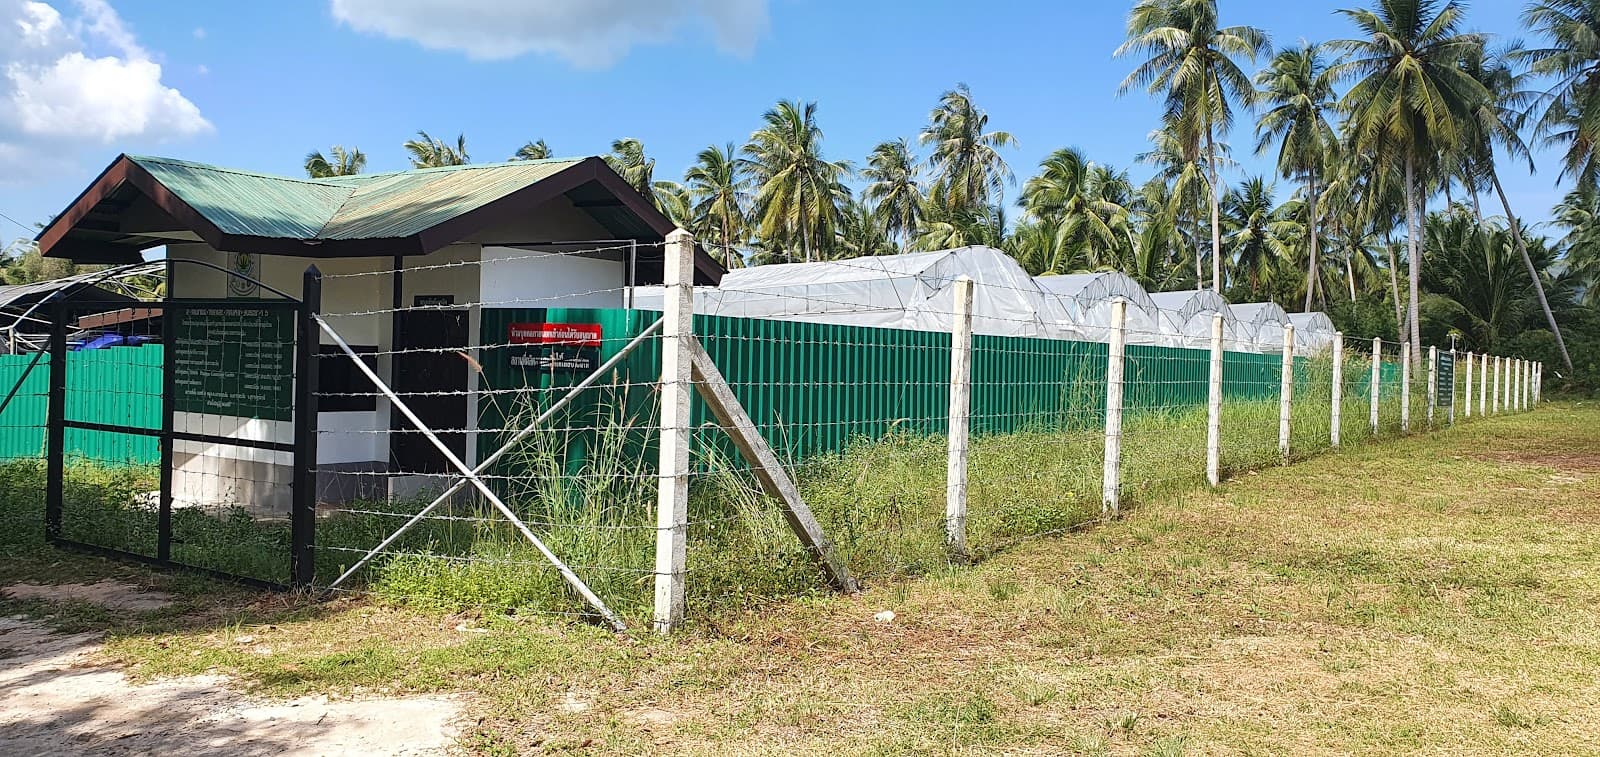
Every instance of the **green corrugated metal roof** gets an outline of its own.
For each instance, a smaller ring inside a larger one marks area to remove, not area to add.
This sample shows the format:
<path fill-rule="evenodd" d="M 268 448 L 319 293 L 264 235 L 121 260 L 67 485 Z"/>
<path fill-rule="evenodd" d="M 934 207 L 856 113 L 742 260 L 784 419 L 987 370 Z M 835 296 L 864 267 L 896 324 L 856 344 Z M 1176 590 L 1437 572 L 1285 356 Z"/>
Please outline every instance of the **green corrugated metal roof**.
<path fill-rule="evenodd" d="M 162 184 L 226 233 L 289 239 L 341 240 L 407 237 L 481 207 L 579 163 L 583 159 L 560 159 L 447 167 L 319 179 L 280 177 L 160 157 L 128 156 Z"/>

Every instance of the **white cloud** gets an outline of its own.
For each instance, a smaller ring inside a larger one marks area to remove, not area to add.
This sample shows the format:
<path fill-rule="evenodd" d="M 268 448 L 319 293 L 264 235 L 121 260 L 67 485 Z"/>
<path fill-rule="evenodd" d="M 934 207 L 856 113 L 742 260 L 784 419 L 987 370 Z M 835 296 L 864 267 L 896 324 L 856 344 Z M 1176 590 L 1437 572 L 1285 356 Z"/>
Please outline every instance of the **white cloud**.
<path fill-rule="evenodd" d="M 207 36 L 207 30 L 203 27 L 195 27 L 192 32 L 192 36 L 198 40 L 204 40 Z"/>
<path fill-rule="evenodd" d="M 635 45 L 668 42 L 686 25 L 708 24 L 720 49 L 741 56 L 750 54 L 768 25 L 767 0 L 330 0 L 333 17 L 357 30 L 414 41 L 430 49 L 459 51 L 474 59 L 508 59 L 532 52 L 557 56 L 583 68 L 601 68 L 618 61 Z"/>
<path fill-rule="evenodd" d="M 59 157 L 75 148 L 134 140 L 149 141 L 183 137 L 209 132 L 213 128 L 193 102 L 162 81 L 163 67 L 144 49 L 106 0 L 74 0 L 70 7 L 59 1 L 54 6 L 33 0 L 0 0 L 0 168 L 13 168 L 16 161 L 6 156 L 47 152 Z"/>

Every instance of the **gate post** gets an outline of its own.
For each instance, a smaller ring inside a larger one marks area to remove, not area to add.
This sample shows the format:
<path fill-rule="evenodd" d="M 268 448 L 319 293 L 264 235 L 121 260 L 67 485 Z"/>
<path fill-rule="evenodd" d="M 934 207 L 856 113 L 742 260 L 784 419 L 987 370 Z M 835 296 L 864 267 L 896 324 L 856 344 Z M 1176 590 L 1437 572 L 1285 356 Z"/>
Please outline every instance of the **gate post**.
<path fill-rule="evenodd" d="M 313 264 L 303 273 L 302 300 L 297 313 L 296 348 L 296 376 L 294 386 L 294 439 L 291 526 L 291 586 L 302 587 L 313 585 L 315 578 L 315 523 L 317 499 L 318 402 L 320 331 L 315 317 L 320 313 L 322 276 Z"/>
<path fill-rule="evenodd" d="M 62 535 L 62 517 L 64 493 L 64 472 L 65 398 L 67 357 L 65 320 L 68 312 L 65 302 L 56 301 L 50 308 L 51 329 L 49 343 L 50 368 L 49 373 L 46 448 L 46 466 L 45 536 L 49 540 L 59 540 Z"/>
<path fill-rule="evenodd" d="M 166 265 L 167 292 L 163 297 L 161 328 L 162 364 L 161 433 L 159 439 L 159 476 L 157 536 L 157 558 L 164 562 L 171 560 L 173 485 L 173 468 L 175 451 L 174 416 L 176 409 L 176 351 L 175 346 L 179 311 L 174 308 L 171 292 L 174 280 L 174 264 L 169 260 Z"/>

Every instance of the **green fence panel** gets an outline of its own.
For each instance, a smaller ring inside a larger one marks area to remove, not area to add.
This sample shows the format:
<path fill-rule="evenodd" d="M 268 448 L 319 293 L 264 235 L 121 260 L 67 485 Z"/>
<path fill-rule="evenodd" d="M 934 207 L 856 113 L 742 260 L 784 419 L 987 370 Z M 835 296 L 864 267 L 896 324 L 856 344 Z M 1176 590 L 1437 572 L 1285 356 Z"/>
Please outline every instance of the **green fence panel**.
<path fill-rule="evenodd" d="M 160 428 L 163 354 L 160 344 L 68 352 L 66 418 L 73 420 L 155 429 Z M 11 403 L 0 416 L 0 460 L 43 457 L 48 412 L 49 359 L 45 356 L 31 372 L 27 369 L 34 355 L 0 355 L 0 398 L 22 379 L 23 383 Z M 67 456 L 105 465 L 150 465 L 159 461 L 159 440 L 149 436 L 97 431 L 76 431 L 66 437 Z"/>

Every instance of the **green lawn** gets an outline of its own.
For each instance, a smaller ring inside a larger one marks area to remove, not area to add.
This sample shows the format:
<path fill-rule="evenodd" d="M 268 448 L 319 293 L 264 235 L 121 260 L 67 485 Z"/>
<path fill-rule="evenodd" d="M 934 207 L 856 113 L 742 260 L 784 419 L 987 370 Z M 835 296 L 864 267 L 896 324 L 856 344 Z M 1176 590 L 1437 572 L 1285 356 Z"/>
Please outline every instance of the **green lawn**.
<path fill-rule="evenodd" d="M 151 616 L 121 617 L 88 608 L 0 602 L 0 612 L 48 613 L 63 627 L 109 629 L 108 655 L 138 677 L 225 670 L 264 694 L 461 691 L 470 695 L 463 747 L 486 753 L 579 750 L 590 753 L 1136 753 L 1563 753 L 1589 751 L 1600 741 L 1600 464 L 1600 403 L 1549 405 L 1535 413 L 1480 420 L 1434 435 L 1392 440 L 1241 475 L 1215 493 L 1192 491 L 1145 497 L 1118 522 L 1003 549 L 973 568 L 938 568 L 923 577 L 881 583 L 856 597 L 815 596 L 702 614 L 693 631 L 665 641 L 640 633 L 625 637 L 545 617 L 434 614 L 347 596 L 334 601 L 257 594 L 49 550 L 12 529 L 0 546 L 0 581 L 118 575 L 181 594 L 180 606 Z M 882 609 L 897 613 L 890 624 L 873 620 Z"/>

